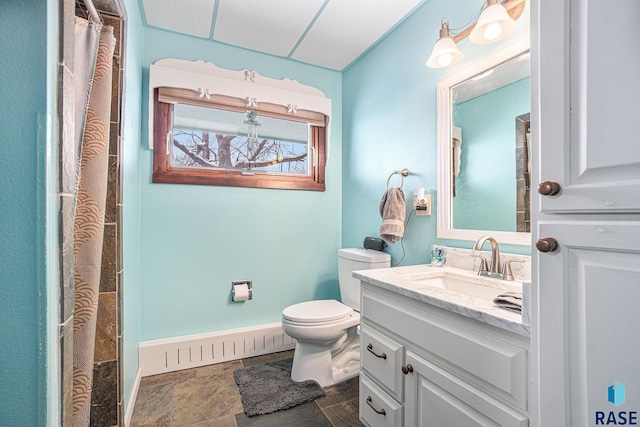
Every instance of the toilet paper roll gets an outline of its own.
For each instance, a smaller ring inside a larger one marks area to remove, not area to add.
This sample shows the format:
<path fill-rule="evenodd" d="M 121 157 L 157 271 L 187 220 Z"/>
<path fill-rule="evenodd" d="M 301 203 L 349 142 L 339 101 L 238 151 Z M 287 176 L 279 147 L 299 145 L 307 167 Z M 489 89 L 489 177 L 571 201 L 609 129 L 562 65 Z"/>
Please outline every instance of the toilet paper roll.
<path fill-rule="evenodd" d="M 232 290 L 232 301 L 246 301 L 251 299 L 251 290 L 247 284 L 236 284 L 238 285 L 233 285 Z"/>

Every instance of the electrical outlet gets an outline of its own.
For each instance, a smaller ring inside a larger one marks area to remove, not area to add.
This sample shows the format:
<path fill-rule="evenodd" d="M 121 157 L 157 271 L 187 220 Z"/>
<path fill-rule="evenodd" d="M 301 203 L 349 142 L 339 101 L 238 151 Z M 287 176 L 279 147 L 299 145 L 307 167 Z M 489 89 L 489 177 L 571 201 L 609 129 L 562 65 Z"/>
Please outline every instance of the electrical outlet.
<path fill-rule="evenodd" d="M 414 200 L 414 207 L 417 216 L 431 216 L 431 210 L 432 206 L 431 201 L 431 194 L 425 194 L 423 199 L 418 200 Z"/>

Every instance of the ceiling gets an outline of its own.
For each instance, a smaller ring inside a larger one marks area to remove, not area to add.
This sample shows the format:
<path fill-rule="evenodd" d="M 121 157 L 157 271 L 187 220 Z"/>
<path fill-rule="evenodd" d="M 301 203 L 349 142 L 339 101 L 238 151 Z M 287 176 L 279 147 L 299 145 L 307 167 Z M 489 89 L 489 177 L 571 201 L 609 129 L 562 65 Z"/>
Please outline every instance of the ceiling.
<path fill-rule="evenodd" d="M 201 38 L 339 71 L 344 70 L 384 36 L 421 4 L 428 0 L 140 0 L 143 8 L 144 19 L 147 26 Z"/>

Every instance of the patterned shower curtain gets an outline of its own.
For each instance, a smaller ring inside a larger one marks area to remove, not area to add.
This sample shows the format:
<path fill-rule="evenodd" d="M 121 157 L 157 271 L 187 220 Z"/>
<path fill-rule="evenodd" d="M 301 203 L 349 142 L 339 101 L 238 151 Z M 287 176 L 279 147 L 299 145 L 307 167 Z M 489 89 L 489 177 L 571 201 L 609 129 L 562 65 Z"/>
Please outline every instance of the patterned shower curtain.
<path fill-rule="evenodd" d="M 76 114 L 76 121 L 81 120 L 80 126 L 76 126 L 76 133 L 83 137 L 79 151 L 80 165 L 74 224 L 74 271 L 75 299 L 73 321 L 73 427 L 87 427 L 90 423 L 91 393 L 92 387 L 96 323 L 101 267 L 108 168 L 108 153 L 111 105 L 112 67 L 114 43 L 113 28 L 93 23 L 89 24 L 85 22 L 79 25 L 89 30 L 85 31 L 76 24 L 76 38 L 87 36 L 87 42 L 76 42 L 76 50 L 79 45 L 89 49 L 75 53 L 75 65 L 76 75 L 82 75 L 86 71 L 81 71 L 79 62 L 93 70 L 88 101 L 81 99 L 87 88 L 80 88 L 80 94 L 76 98 L 86 114 Z M 91 50 L 91 31 L 99 31 L 99 38 L 96 55 Z M 95 65 L 91 64 L 91 58 L 95 58 Z"/>

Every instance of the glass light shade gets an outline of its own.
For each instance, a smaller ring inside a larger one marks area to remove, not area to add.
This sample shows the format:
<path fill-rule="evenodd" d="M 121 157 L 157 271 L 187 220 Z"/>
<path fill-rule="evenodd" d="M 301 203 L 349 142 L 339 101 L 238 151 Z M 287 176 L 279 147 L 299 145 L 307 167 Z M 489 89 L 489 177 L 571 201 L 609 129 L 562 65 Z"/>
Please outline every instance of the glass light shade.
<path fill-rule="evenodd" d="M 490 5 L 483 11 L 469 37 L 473 43 L 482 44 L 489 43 L 500 40 L 506 37 L 515 29 L 516 23 L 508 14 L 503 5 L 496 2 L 489 2 Z"/>
<path fill-rule="evenodd" d="M 463 54 L 459 51 L 452 37 L 446 36 L 440 38 L 436 43 L 429 58 L 426 63 L 427 66 L 431 68 L 443 68 L 454 64 L 458 62 L 463 58 Z"/>

